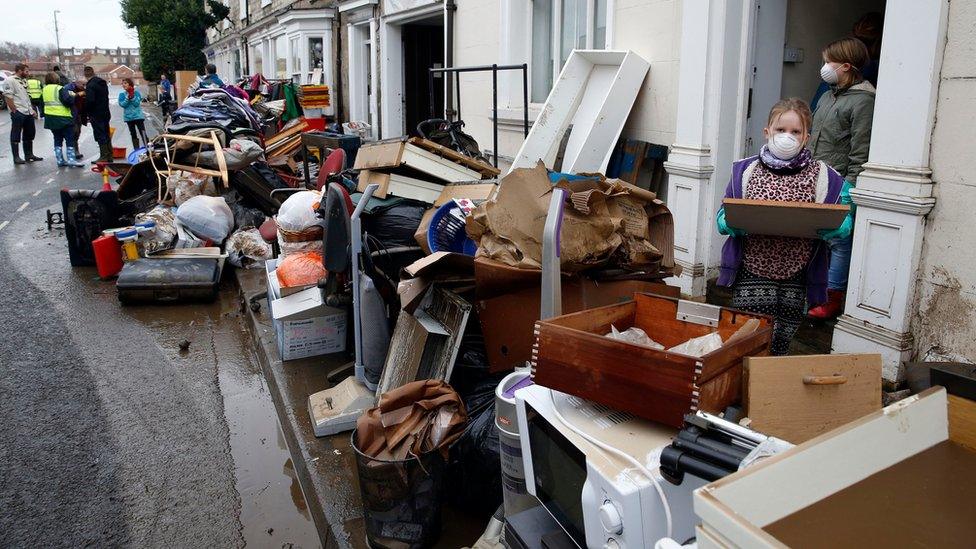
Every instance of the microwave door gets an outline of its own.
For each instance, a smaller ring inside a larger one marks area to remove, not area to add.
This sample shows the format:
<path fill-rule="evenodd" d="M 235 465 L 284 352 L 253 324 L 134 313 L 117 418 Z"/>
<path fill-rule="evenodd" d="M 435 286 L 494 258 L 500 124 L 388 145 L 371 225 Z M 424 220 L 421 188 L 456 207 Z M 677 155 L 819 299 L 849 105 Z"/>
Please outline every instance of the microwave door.
<path fill-rule="evenodd" d="M 541 415 L 537 413 L 526 403 L 528 430 L 536 495 L 545 508 L 577 546 L 581 548 L 587 547 L 584 527 L 583 490 L 587 473 L 585 455 L 558 430 Z"/>

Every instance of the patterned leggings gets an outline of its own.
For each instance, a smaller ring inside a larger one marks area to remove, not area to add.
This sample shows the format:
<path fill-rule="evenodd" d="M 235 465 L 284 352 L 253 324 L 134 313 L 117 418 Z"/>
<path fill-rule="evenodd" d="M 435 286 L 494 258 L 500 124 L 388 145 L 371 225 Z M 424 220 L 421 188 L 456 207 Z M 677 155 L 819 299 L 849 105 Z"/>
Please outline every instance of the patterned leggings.
<path fill-rule="evenodd" d="M 802 271 L 790 279 L 782 280 L 774 280 L 752 274 L 743 268 L 738 271 L 737 279 L 733 287 L 733 307 L 774 317 L 771 351 L 772 355 L 785 355 L 789 353 L 790 344 L 800 325 L 805 312 L 806 290 Z"/>

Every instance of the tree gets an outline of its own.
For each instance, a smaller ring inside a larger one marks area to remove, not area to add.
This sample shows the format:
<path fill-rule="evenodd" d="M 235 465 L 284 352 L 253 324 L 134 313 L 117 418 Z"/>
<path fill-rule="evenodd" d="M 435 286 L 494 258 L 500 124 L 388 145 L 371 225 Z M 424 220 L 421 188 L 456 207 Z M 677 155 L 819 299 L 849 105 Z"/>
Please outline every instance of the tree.
<path fill-rule="evenodd" d="M 15 62 L 46 60 L 52 59 L 56 52 L 56 48 L 53 44 L 19 43 L 4 41 L 0 43 L 0 61 Z"/>
<path fill-rule="evenodd" d="M 121 0 L 122 20 L 128 27 L 137 29 L 139 37 L 142 70 L 147 80 L 155 80 L 162 72 L 171 73 L 176 70 L 195 70 L 201 73 L 206 63 L 206 59 L 202 51 L 206 44 L 206 31 L 228 16 L 229 9 L 217 0 Z"/>

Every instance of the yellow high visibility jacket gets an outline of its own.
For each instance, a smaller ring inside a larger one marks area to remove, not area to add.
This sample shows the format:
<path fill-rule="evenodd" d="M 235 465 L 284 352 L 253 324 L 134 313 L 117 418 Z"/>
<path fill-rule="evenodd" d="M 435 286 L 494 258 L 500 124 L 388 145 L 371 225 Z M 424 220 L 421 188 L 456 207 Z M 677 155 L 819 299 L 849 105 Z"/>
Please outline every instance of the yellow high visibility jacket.
<path fill-rule="evenodd" d="M 42 85 L 40 80 L 33 78 L 31 78 L 26 81 L 27 86 L 26 86 L 29 97 L 33 100 L 40 99 L 42 95 Z"/>
<path fill-rule="evenodd" d="M 64 117 L 71 118 L 72 114 L 70 108 L 62 104 L 59 97 L 63 86 L 55 84 L 48 84 L 43 87 L 42 92 L 42 97 L 44 105 L 44 113 L 46 117 Z"/>

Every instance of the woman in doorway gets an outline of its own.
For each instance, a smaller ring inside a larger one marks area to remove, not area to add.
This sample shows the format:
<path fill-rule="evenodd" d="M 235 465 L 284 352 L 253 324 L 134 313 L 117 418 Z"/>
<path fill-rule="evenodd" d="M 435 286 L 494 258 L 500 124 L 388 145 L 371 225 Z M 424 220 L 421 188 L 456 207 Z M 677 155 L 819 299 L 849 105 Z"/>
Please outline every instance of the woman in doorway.
<path fill-rule="evenodd" d="M 82 167 L 85 165 L 77 160 L 74 145 L 74 129 L 75 123 L 71 109 L 74 105 L 75 99 L 75 94 L 60 84 L 61 79 L 57 72 L 48 72 L 45 77 L 45 84 L 41 91 L 45 109 L 44 127 L 52 132 L 53 136 L 55 156 L 58 166 Z"/>
<path fill-rule="evenodd" d="M 821 69 L 821 78 L 830 85 L 830 90 L 821 97 L 814 115 L 810 145 L 814 158 L 825 162 L 839 172 L 853 187 L 868 158 L 875 98 L 875 87 L 864 79 L 861 70 L 871 60 L 867 47 L 857 38 L 849 37 L 832 42 L 822 52 L 824 63 Z M 810 310 L 808 315 L 819 320 L 837 317 L 843 310 L 851 259 L 852 235 L 829 241 L 831 251 L 827 302 Z"/>
<path fill-rule="evenodd" d="M 775 236 L 751 235 L 726 223 L 724 207 L 718 211 L 717 219 L 718 233 L 729 236 L 723 248 L 718 285 L 732 287 L 734 307 L 772 316 L 774 320 L 771 352 L 775 355 L 788 355 L 791 342 L 802 320 L 807 302 L 813 305 L 825 302 L 829 251 L 821 240 Z M 806 145 L 809 141 L 812 116 L 808 106 L 802 99 L 792 98 L 777 102 L 770 112 L 764 132 L 767 142 L 758 155 L 734 162 L 725 197 L 767 200 L 830 203 L 842 203 L 847 194 L 847 186 L 840 174 L 823 162 L 815 160 Z M 850 232 L 850 224 L 846 222 L 840 229 L 820 233 L 822 239 L 841 237 Z"/>
<path fill-rule="evenodd" d="M 140 149 L 140 135 L 144 144 L 148 146 L 148 140 L 145 128 L 145 115 L 141 107 L 142 99 L 141 93 L 135 89 L 133 80 L 130 78 L 123 78 L 123 90 L 119 95 L 118 102 L 120 107 L 124 108 L 124 118 L 129 130 L 133 145 L 133 150 Z"/>

